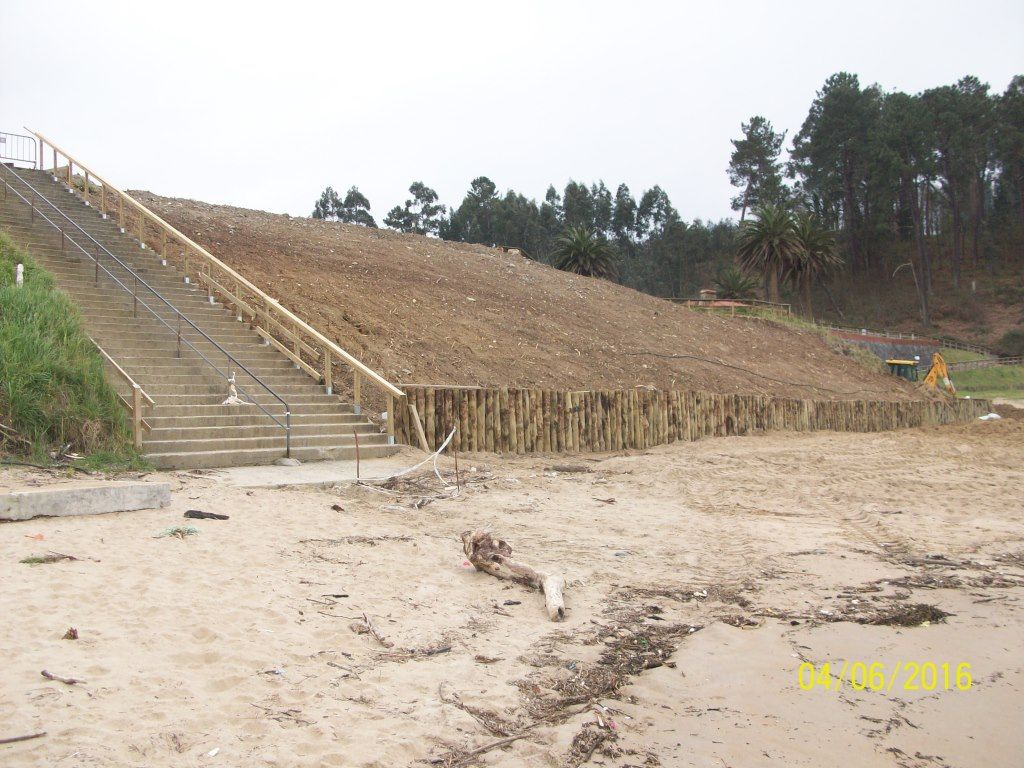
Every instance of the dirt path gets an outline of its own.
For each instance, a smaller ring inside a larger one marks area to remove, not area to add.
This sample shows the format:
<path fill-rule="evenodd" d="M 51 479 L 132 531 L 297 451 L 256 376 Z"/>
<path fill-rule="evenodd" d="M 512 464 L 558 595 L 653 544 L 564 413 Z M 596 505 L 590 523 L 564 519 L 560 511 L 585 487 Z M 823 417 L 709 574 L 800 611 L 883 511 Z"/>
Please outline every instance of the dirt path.
<path fill-rule="evenodd" d="M 0 738 L 45 729 L 46 738 L 0 747 L 3 765 L 292 766 L 472 765 L 472 750 L 514 738 L 474 758 L 494 766 L 749 766 L 753 765 L 1002 766 L 1014 764 L 1024 748 L 1018 721 L 1024 698 L 1022 586 L 1024 582 L 1024 421 L 1004 421 L 869 435 L 817 433 L 709 440 L 620 456 L 573 458 L 591 472 L 552 472 L 558 460 L 463 457 L 464 491 L 455 499 L 429 474 L 391 489 L 242 489 L 205 477 L 176 475 L 170 510 L 0 525 L 4 674 L 0 681 Z M 968 690 L 904 690 L 905 674 L 889 693 L 852 688 L 800 690 L 797 669 L 803 663 L 845 662 L 970 663 L 974 685 Z M 561 567 L 567 579 L 567 622 L 548 623 L 538 595 L 466 568 L 457 540 L 461 531 L 487 523 L 533 565 Z M 952 615 L 923 626 L 863 625 L 921 603 Z M 28 566 L 17 560 L 50 549 L 99 559 Z M 390 647 L 351 629 L 365 611 Z M 231 514 L 229 521 L 183 521 L 188 508 Z M 153 538 L 168 526 L 194 522 L 197 536 Z M 73 688 L 40 678 L 43 669 L 87 681 Z M 78 641 L 60 639 L 69 625 L 79 629 Z"/>

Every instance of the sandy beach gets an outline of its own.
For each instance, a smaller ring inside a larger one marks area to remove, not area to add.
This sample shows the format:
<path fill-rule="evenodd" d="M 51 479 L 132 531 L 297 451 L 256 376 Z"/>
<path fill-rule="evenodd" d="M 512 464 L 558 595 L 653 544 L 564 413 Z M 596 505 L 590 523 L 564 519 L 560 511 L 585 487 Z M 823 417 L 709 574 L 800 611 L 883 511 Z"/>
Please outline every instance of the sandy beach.
<path fill-rule="evenodd" d="M 1024 707 L 1024 420 L 1006 420 L 878 434 L 788 434 L 716 439 L 620 455 L 537 458 L 460 457 L 460 491 L 445 460 L 442 483 L 426 469 L 390 484 L 253 489 L 233 484 L 226 473 L 161 473 L 145 478 L 172 482 L 172 507 L 160 510 L 0 524 L 1 616 L 0 739 L 46 731 L 41 738 L 0 746 L 3 766 L 617 766 L 1001 766 L 1018 764 L 1024 751 L 1020 714 Z M 567 619 L 549 622 L 540 594 L 473 570 L 461 550 L 460 533 L 486 525 L 509 542 L 523 562 L 565 574 Z M 842 666 L 936 664 L 935 690 L 907 688 L 908 672 L 894 674 L 891 688 L 857 690 Z M 800 688 L 799 665 L 827 663 L 834 685 Z M 49 481 L 34 469 L 0 469 L 0 486 Z M 50 550 L 80 558 L 36 565 L 18 562 Z M 228 514 L 229 520 L 185 520 L 188 509 Z M 955 669 L 970 664 L 971 687 L 958 690 Z M 194 525 L 196 536 L 160 536 L 171 526 Z M 41 677 L 43 670 L 85 681 L 71 686 Z M 413 464 L 422 454 L 407 449 L 393 467 Z M 944 662 L 955 671 L 948 686 L 940 680 Z M 377 634 L 362 632 L 364 613 Z M 74 626 L 79 639 L 61 639 Z"/>

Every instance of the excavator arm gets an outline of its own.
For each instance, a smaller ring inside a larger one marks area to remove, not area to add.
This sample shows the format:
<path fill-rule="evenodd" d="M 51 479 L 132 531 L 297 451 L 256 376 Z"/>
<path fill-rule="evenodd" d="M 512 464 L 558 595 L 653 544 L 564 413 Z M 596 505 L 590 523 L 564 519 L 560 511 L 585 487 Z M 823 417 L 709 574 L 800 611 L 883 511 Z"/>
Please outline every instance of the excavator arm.
<path fill-rule="evenodd" d="M 956 395 L 956 389 L 949 377 L 949 373 L 947 365 L 940 353 L 934 352 L 932 358 L 932 364 L 922 383 L 927 387 L 934 390 L 943 390 L 951 395 Z"/>

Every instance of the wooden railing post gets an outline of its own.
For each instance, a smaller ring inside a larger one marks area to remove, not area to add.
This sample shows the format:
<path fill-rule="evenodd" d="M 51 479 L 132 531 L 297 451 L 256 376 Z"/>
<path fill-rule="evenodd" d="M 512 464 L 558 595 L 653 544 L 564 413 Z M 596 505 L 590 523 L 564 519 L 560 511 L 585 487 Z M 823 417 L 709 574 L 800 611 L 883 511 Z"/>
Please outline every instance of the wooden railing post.
<path fill-rule="evenodd" d="M 333 378 L 331 354 L 330 350 L 325 348 L 323 352 L 324 378 L 324 383 L 327 395 L 333 394 Z"/>
<path fill-rule="evenodd" d="M 361 412 L 361 383 L 362 377 L 360 371 L 354 369 L 353 386 L 353 400 L 355 412 L 358 416 Z"/>
<path fill-rule="evenodd" d="M 89 172 L 84 169 L 83 199 L 86 205 L 90 205 L 89 190 Z"/>
<path fill-rule="evenodd" d="M 124 206 L 123 195 L 119 194 L 118 197 L 118 207 L 119 227 L 123 233 L 125 231 L 125 227 Z"/>
<path fill-rule="evenodd" d="M 134 446 L 139 450 L 142 446 L 142 400 L 141 387 L 137 384 L 133 385 L 132 406 L 132 430 Z"/>
<path fill-rule="evenodd" d="M 387 429 L 388 445 L 395 445 L 395 436 L 396 404 L 394 395 L 389 391 L 387 394 Z"/>

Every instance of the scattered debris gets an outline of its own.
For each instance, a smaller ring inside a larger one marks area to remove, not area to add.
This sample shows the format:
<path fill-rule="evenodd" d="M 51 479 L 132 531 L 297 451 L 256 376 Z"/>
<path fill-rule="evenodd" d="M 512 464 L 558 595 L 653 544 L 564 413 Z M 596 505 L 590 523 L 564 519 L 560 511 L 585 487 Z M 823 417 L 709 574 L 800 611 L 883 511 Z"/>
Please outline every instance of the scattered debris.
<path fill-rule="evenodd" d="M 464 703 L 458 693 L 454 691 L 447 693 L 445 689 L 447 684 L 443 682 L 439 685 L 438 692 L 439 697 L 443 703 L 453 706 L 465 712 L 471 716 L 492 734 L 506 737 L 520 728 L 521 724 L 509 720 L 492 711 Z"/>
<path fill-rule="evenodd" d="M 544 595 L 549 618 L 553 621 L 560 621 L 564 619 L 565 611 L 562 593 L 565 579 L 560 575 L 549 575 L 535 570 L 530 566 L 511 560 L 512 548 L 506 541 L 494 539 L 487 530 L 480 530 L 463 532 L 462 539 L 465 553 L 470 563 L 478 569 L 498 578 L 508 579 L 541 591 Z"/>
<path fill-rule="evenodd" d="M 493 664 L 503 660 L 501 657 L 492 657 L 480 654 L 474 655 L 474 662 L 482 664 Z"/>
<path fill-rule="evenodd" d="M 0 738 L 0 745 L 16 743 L 36 739 L 47 735 L 46 731 L 12 737 Z"/>
<path fill-rule="evenodd" d="M 75 640 L 79 639 L 79 635 L 78 630 L 74 627 L 69 627 L 65 634 L 62 637 L 62 639 L 67 640 Z"/>
<path fill-rule="evenodd" d="M 568 768 L 576 768 L 590 761 L 597 749 L 609 741 L 617 741 L 617 733 L 599 723 L 586 722 L 573 739 L 570 746 L 569 753 L 564 764 Z"/>
<path fill-rule="evenodd" d="M 165 529 L 164 531 L 153 538 L 171 537 L 172 536 L 182 539 L 188 536 L 199 535 L 199 529 L 192 526 L 175 526 Z"/>
<path fill-rule="evenodd" d="M 85 682 L 84 680 L 76 678 L 59 676 L 49 672 L 46 670 L 42 670 L 41 675 L 46 679 L 63 683 L 67 685 L 72 685 L 81 684 Z"/>
<path fill-rule="evenodd" d="M 549 467 L 549 471 L 564 473 L 589 473 L 593 471 L 589 467 L 582 465 L 564 465 L 561 464 L 557 465 L 553 465 Z"/>
<path fill-rule="evenodd" d="M 374 546 L 379 542 L 392 541 L 405 542 L 412 541 L 412 537 L 405 535 L 393 535 L 365 536 L 355 535 L 333 539 L 302 539 L 298 543 L 307 544 L 342 545 L 351 544 L 365 544 L 370 546 Z"/>
<path fill-rule="evenodd" d="M 394 643 L 384 638 L 374 626 L 368 615 L 364 611 L 361 622 L 353 622 L 349 627 L 358 634 L 371 634 L 384 648 L 392 648 Z"/>
<path fill-rule="evenodd" d="M 51 563 L 63 561 L 80 561 L 84 559 L 88 559 L 98 563 L 99 561 L 93 558 L 81 558 L 64 553 L 49 551 L 46 555 L 38 556 L 30 556 L 18 561 L 21 563 L 34 565 Z"/>
<path fill-rule="evenodd" d="M 931 623 L 944 623 L 947 616 L 954 615 L 941 610 L 932 605 L 919 603 L 907 605 L 894 605 L 872 616 L 865 616 L 857 619 L 858 623 L 870 625 L 915 626 L 927 625 Z"/>
<path fill-rule="evenodd" d="M 340 504 L 334 503 L 336 504 L 332 504 L 330 508 L 334 511 L 341 512 L 345 511 L 343 506 Z"/>
<path fill-rule="evenodd" d="M 269 719 L 272 719 L 280 723 L 289 722 L 298 725 L 302 725 L 306 726 L 313 725 L 313 722 L 305 720 L 299 717 L 301 710 L 293 708 L 283 710 L 276 712 L 270 708 L 250 702 L 252 706 L 264 711 Z"/>
<path fill-rule="evenodd" d="M 195 519 L 222 520 L 230 519 L 228 515 L 206 512 L 198 510 L 188 510 L 182 515 L 186 518 Z"/>

